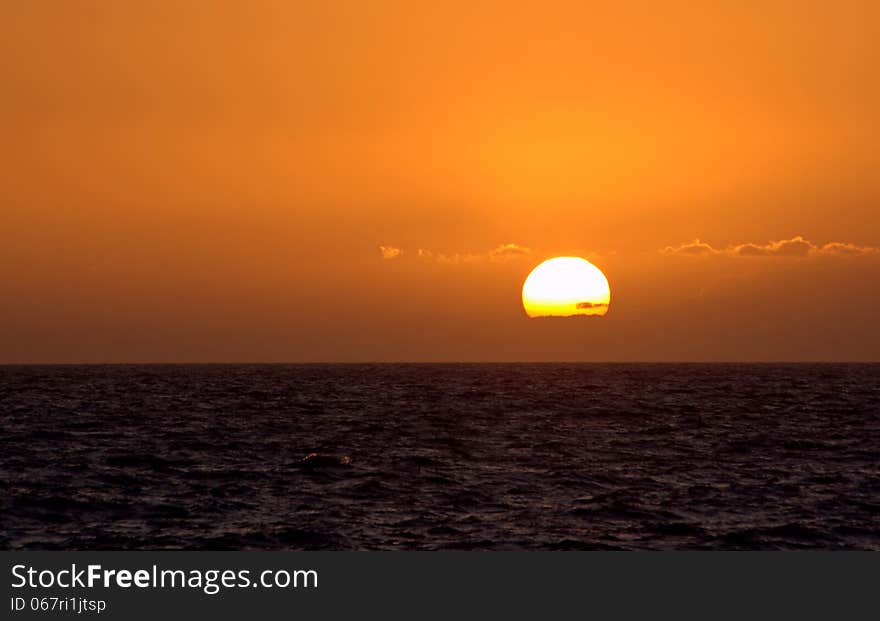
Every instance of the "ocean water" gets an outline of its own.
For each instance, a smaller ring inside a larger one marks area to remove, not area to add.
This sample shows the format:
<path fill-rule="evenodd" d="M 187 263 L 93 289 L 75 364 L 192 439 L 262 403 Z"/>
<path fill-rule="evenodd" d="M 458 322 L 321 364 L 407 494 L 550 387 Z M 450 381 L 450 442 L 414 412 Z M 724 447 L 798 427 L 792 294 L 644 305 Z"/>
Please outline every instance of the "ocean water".
<path fill-rule="evenodd" d="M 680 364 L 371 364 L 359 365 L 0 366 L 0 548 L 9 549 L 750 549 L 880 549 L 880 365 Z"/>

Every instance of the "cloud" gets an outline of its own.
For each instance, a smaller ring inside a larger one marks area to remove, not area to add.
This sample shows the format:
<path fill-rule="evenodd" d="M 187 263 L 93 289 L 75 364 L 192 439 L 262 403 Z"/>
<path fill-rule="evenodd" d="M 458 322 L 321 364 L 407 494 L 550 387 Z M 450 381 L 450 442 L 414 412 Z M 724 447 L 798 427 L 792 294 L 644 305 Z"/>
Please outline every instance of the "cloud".
<path fill-rule="evenodd" d="M 459 253 L 447 254 L 433 251 L 428 249 L 418 248 L 415 255 L 421 260 L 447 264 L 457 264 L 474 262 L 479 261 L 504 262 L 530 253 L 531 249 L 515 243 L 505 243 L 500 245 L 489 251 L 481 253 Z"/>
<path fill-rule="evenodd" d="M 606 303 L 581 302 L 576 304 L 576 309 L 587 309 L 607 307 L 610 305 Z"/>
<path fill-rule="evenodd" d="M 380 245 L 379 248 L 382 258 L 388 260 L 397 258 L 401 255 L 403 251 L 399 248 L 392 246 L 388 246 Z"/>
<path fill-rule="evenodd" d="M 857 255 L 876 254 L 880 253 L 880 248 L 868 246 L 858 246 L 851 243 L 835 242 L 829 242 L 817 250 L 822 254 L 835 255 L 844 255 L 848 256 Z"/>
<path fill-rule="evenodd" d="M 695 255 L 693 256 L 712 254 L 716 254 L 720 252 L 698 238 L 690 242 L 684 243 L 678 246 L 668 246 L 661 249 L 661 253 L 666 254 L 675 255 L 679 254 L 684 255 Z"/>
<path fill-rule="evenodd" d="M 809 255 L 817 249 L 815 245 L 805 239 L 801 236 L 796 236 L 790 239 L 771 242 L 765 245 L 759 245 L 751 243 L 742 244 L 729 249 L 733 254 L 740 256 L 774 256 L 803 257 Z"/>
<path fill-rule="evenodd" d="M 846 242 L 830 242 L 820 246 L 799 235 L 788 239 L 772 241 L 765 244 L 747 243 L 728 246 L 724 248 L 716 248 L 698 239 L 676 246 L 668 246 L 660 250 L 661 254 L 672 255 L 695 256 L 723 255 L 734 257 L 795 257 L 822 256 L 856 256 L 880 253 L 880 248 L 869 246 L 860 246 Z"/>
<path fill-rule="evenodd" d="M 522 255 L 528 254 L 532 251 L 530 249 L 513 243 L 509 243 L 500 245 L 488 253 L 488 257 L 490 261 L 504 261 Z"/>
<path fill-rule="evenodd" d="M 480 259 L 480 255 L 455 253 L 453 254 L 444 254 L 421 248 L 417 248 L 417 256 L 420 260 L 448 264 L 457 264 L 471 262 Z"/>

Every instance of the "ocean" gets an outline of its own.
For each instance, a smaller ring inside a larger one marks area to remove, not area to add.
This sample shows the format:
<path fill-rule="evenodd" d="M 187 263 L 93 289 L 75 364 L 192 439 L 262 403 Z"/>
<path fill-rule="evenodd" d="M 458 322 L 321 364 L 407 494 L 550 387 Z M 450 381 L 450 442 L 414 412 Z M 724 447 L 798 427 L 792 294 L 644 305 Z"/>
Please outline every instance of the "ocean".
<path fill-rule="evenodd" d="M 310 364 L 302 365 L 194 365 L 0 366 L 0 549 L 120 549 L 560 550 L 707 549 L 880 549 L 880 364 Z"/>

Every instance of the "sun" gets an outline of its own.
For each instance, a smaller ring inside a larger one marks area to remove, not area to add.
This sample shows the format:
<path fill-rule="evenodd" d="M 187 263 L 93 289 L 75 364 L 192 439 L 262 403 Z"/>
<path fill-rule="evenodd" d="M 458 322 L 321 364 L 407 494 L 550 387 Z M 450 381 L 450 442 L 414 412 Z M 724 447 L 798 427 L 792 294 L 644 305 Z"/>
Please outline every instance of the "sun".
<path fill-rule="evenodd" d="M 543 262 L 533 269 L 524 282 L 522 292 L 523 307 L 530 318 L 543 317 L 600 316 L 607 314 L 610 302 L 610 287 L 607 279 L 600 269 L 584 259 L 577 257 L 554 257 Z"/>

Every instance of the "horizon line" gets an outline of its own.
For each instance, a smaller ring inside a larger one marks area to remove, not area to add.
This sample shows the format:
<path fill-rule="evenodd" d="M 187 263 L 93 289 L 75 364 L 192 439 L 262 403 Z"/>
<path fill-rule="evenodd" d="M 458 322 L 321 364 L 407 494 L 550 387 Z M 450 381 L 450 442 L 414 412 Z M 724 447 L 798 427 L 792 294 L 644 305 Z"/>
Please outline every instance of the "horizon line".
<path fill-rule="evenodd" d="M 292 361 L 102 361 L 56 362 L 46 361 L 14 362 L 0 362 L 0 367 L 23 366 L 171 366 L 175 365 L 206 366 L 217 365 L 261 366 L 278 365 L 403 365 L 494 364 L 662 364 L 880 364 L 880 360 L 824 360 L 814 359 L 792 360 L 788 359 L 768 360 L 721 359 L 715 360 L 484 360 L 326 360 Z"/>

